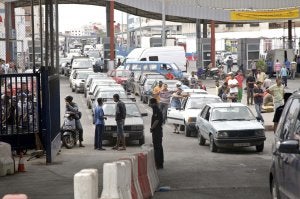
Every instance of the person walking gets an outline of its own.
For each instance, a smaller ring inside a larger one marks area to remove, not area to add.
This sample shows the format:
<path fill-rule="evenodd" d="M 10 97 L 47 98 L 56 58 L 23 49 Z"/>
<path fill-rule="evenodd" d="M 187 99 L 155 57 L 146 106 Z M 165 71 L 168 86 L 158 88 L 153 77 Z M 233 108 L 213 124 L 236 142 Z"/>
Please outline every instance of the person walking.
<path fill-rule="evenodd" d="M 284 64 L 280 71 L 280 77 L 282 78 L 282 82 L 285 86 L 286 88 L 287 86 L 287 78 L 288 72 L 285 65 Z"/>
<path fill-rule="evenodd" d="M 233 64 L 233 60 L 231 56 L 230 56 L 226 62 L 227 68 L 227 73 L 231 72 Z"/>
<path fill-rule="evenodd" d="M 243 90 L 243 84 L 244 78 L 243 74 L 241 70 L 240 71 L 239 69 L 238 74 L 235 78 L 238 82 L 238 93 L 237 102 L 241 102 L 242 98 Z"/>
<path fill-rule="evenodd" d="M 263 124 L 264 122 L 264 120 L 261 113 L 262 111 L 262 106 L 263 102 L 264 92 L 262 88 L 262 82 L 259 81 L 256 83 L 257 87 L 255 87 L 253 91 L 254 93 L 254 99 L 255 107 L 257 114 L 257 119 L 258 117 Z"/>
<path fill-rule="evenodd" d="M 198 77 L 196 76 L 194 71 L 192 71 L 190 76 L 188 78 L 190 87 L 193 88 L 195 88 L 198 80 Z"/>
<path fill-rule="evenodd" d="M 71 96 L 66 96 L 65 98 L 66 108 L 66 112 L 71 113 L 73 116 L 75 120 L 76 129 L 78 130 L 79 134 L 79 147 L 86 147 L 82 144 L 83 140 L 83 129 L 80 120 L 81 116 L 81 112 L 80 112 L 77 104 L 73 102 L 73 97 Z"/>
<path fill-rule="evenodd" d="M 102 136 L 104 132 L 104 128 L 105 124 L 104 119 L 106 119 L 105 115 L 104 117 L 104 112 L 102 107 L 103 103 L 102 98 L 98 98 L 97 101 L 98 104 L 95 109 L 94 114 L 95 133 L 94 144 L 94 148 L 97 150 L 105 150 L 102 146 Z"/>
<path fill-rule="evenodd" d="M 273 85 L 268 88 L 267 91 L 268 92 L 274 97 L 274 110 L 276 110 L 280 105 L 281 107 L 283 99 L 284 91 L 284 87 L 283 87 L 281 78 L 276 78 L 276 84 Z"/>
<path fill-rule="evenodd" d="M 252 76 L 256 78 L 256 74 L 257 70 L 256 63 L 254 60 L 251 60 L 251 64 L 250 65 L 252 72 Z"/>
<path fill-rule="evenodd" d="M 124 132 L 124 125 L 126 117 L 126 108 L 124 102 L 121 101 L 120 98 L 118 94 L 114 94 L 113 97 L 114 102 L 116 102 L 115 111 L 116 111 L 115 115 L 115 119 L 117 124 L 117 140 L 116 145 L 111 149 L 118 150 L 126 150 L 126 146 Z M 120 144 L 121 142 L 122 144 L 122 148 L 119 148 Z"/>
<path fill-rule="evenodd" d="M 263 71 L 262 72 L 260 68 L 257 69 L 256 80 L 262 83 L 264 82 L 264 81 L 267 77 L 267 76 Z"/>
<path fill-rule="evenodd" d="M 276 73 L 276 77 L 277 79 L 280 75 L 280 72 L 282 65 L 277 58 L 275 65 L 274 63 L 274 68 Z"/>
<path fill-rule="evenodd" d="M 7 69 L 7 74 L 17 74 L 18 72 L 16 68 L 16 66 L 14 62 L 10 62 Z"/>
<path fill-rule="evenodd" d="M 254 75 L 253 77 L 252 74 L 249 74 L 249 75 L 246 80 L 247 88 L 247 105 L 249 106 L 251 102 L 251 105 L 253 105 L 253 92 L 255 81 Z"/>
<path fill-rule="evenodd" d="M 167 84 L 163 84 L 162 88 L 159 94 L 160 101 L 159 103 L 159 107 L 162 112 L 163 118 L 163 123 L 164 125 L 167 118 L 167 111 L 169 107 L 170 103 L 171 95 L 172 97 L 172 92 L 168 90 L 168 86 Z"/>
<path fill-rule="evenodd" d="M 152 141 L 154 149 L 154 153 L 156 168 L 159 169 L 163 169 L 164 160 L 164 156 L 162 142 L 163 133 L 162 124 L 162 113 L 158 107 L 158 104 L 156 99 L 155 98 L 151 98 L 150 101 L 150 105 L 153 111 L 151 122 L 150 132 L 152 133 Z"/>

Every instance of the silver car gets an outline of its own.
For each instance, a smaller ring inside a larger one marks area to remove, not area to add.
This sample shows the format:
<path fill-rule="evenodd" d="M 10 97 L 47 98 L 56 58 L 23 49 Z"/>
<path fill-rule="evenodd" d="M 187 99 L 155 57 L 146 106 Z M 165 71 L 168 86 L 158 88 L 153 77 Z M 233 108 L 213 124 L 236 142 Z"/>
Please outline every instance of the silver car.
<path fill-rule="evenodd" d="M 263 125 L 259 122 L 257 120 L 251 111 L 247 106 L 240 103 L 214 103 L 212 104 L 208 104 L 203 108 L 201 112 L 198 116 L 196 120 L 196 127 L 198 131 L 198 137 L 199 145 L 205 145 L 206 140 L 209 140 L 209 144 L 211 152 L 217 152 L 219 148 L 243 147 L 256 146 L 256 152 L 262 152 L 264 148 L 264 141 L 266 140 L 265 133 Z"/>

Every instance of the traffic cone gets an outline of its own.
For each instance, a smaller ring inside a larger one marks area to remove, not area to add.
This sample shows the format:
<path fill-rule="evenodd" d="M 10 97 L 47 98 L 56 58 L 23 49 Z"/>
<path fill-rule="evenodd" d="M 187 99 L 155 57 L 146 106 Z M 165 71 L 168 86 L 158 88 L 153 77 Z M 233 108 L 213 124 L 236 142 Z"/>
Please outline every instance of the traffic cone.
<path fill-rule="evenodd" d="M 21 151 L 20 156 L 18 167 L 18 172 L 25 172 L 25 168 L 23 154 Z"/>

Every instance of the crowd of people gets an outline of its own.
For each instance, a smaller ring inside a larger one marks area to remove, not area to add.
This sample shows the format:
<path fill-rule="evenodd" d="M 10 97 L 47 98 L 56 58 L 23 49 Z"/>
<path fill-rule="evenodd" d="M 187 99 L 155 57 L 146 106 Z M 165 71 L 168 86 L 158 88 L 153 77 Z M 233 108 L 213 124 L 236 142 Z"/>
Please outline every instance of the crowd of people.
<path fill-rule="evenodd" d="M 16 65 L 13 61 L 6 63 L 5 60 L 4 60 L 0 58 L 0 74 L 14 74 L 18 73 L 18 71 Z"/>

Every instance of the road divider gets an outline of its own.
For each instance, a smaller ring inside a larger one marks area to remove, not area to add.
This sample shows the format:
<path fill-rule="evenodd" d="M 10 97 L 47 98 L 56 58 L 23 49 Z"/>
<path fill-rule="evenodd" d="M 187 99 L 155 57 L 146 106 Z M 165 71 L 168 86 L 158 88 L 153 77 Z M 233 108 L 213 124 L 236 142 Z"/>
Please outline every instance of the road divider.
<path fill-rule="evenodd" d="M 6 176 L 4 175 L 14 174 L 15 169 L 14 171 L 15 166 L 14 165 L 14 161 L 12 157 L 11 146 L 10 144 L 4 142 L 0 142 L 0 176 Z"/>

